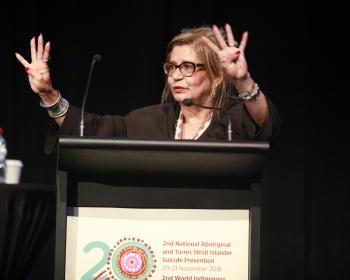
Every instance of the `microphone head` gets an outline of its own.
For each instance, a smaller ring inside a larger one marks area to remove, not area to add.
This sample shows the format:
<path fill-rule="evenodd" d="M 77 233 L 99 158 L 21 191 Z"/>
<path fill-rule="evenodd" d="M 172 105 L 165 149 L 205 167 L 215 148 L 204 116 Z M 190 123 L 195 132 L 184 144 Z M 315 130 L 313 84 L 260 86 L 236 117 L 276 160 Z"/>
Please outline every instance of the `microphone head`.
<path fill-rule="evenodd" d="M 102 60 L 102 56 L 99 54 L 95 54 L 93 57 L 93 61 L 98 62 L 100 62 Z"/>
<path fill-rule="evenodd" d="M 192 106 L 193 104 L 192 100 L 188 98 L 185 98 L 182 103 L 186 106 Z"/>

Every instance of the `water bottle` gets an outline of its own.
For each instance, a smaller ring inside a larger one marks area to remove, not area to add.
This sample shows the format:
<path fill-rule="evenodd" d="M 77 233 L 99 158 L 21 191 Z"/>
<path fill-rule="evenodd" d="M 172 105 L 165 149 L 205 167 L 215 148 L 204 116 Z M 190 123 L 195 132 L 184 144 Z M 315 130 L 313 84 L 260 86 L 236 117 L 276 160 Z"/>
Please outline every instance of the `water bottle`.
<path fill-rule="evenodd" d="M 5 167 L 7 152 L 6 142 L 4 137 L 3 136 L 4 131 L 3 130 L 0 126 L 0 183 L 4 183 L 5 181 Z"/>

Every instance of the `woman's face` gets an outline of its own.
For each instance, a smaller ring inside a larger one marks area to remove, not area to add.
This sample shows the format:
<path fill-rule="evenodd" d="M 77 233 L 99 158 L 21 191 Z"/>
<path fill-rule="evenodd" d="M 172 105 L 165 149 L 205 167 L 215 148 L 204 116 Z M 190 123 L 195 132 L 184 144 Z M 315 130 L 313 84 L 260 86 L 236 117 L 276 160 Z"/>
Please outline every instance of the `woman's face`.
<path fill-rule="evenodd" d="M 175 100 L 180 103 L 187 98 L 191 99 L 195 103 L 203 105 L 207 105 L 211 104 L 211 99 L 210 97 L 212 89 L 212 84 L 208 73 L 205 68 L 196 68 L 195 73 L 190 77 L 186 77 L 181 73 L 178 67 L 171 76 L 168 76 L 168 83 L 169 85 Z M 204 62 L 199 60 L 192 46 L 188 45 L 182 45 L 180 46 L 175 46 L 172 51 L 169 58 L 169 62 L 179 65 L 184 62 L 192 62 L 196 64 Z"/>

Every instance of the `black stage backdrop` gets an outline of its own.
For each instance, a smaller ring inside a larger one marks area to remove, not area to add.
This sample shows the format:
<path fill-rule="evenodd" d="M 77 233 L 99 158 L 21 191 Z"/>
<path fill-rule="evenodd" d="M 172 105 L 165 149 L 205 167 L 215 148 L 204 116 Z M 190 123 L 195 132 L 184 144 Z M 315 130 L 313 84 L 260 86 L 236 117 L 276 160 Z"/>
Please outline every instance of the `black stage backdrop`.
<path fill-rule="evenodd" d="M 125 114 L 132 109 L 160 102 L 164 78 L 161 67 L 167 42 L 184 27 L 192 26 L 231 23 L 236 37 L 240 38 L 243 31 L 248 30 L 250 34 L 246 54 L 252 76 L 278 107 L 283 119 L 283 126 L 280 137 L 274 144 L 264 175 L 262 195 L 262 279 L 349 279 L 350 232 L 349 227 L 349 170 L 347 147 L 349 143 L 345 135 L 348 128 L 348 84 L 343 71 L 338 68 L 346 50 L 345 9 L 334 5 L 318 5 L 308 9 L 294 1 L 270 8 L 256 6 L 252 3 L 240 8 L 236 2 L 222 1 L 123 1 L 101 1 L 89 2 L 73 0 L 49 1 L 32 0 L 24 2 L 8 1 L 9 8 L 2 8 L 0 53 L 1 59 L 0 124 L 4 129 L 8 143 L 9 157 L 21 159 L 24 163 L 22 183 L 53 183 L 55 176 L 55 158 L 45 155 L 43 151 L 48 122 L 47 114 L 39 105 L 39 98 L 31 92 L 26 74 L 14 55 L 15 50 L 28 59 L 30 55 L 29 44 L 31 37 L 43 33 L 45 39 L 52 42 L 52 57 L 50 65 L 54 85 L 73 105 L 80 106 L 91 60 L 94 54 L 99 53 L 103 56 L 102 62 L 97 65 L 86 107 L 87 111 L 99 113 Z M 38 263 L 49 262 L 43 257 Z"/>

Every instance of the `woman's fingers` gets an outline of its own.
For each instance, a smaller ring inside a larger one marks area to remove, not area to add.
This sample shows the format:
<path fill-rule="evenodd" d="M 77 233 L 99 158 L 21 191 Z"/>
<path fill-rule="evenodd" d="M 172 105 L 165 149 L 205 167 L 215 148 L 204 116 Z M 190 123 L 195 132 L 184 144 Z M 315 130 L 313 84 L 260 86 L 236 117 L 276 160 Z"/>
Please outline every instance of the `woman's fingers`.
<path fill-rule="evenodd" d="M 227 47 L 227 45 L 225 41 L 220 32 L 220 31 L 216 25 L 214 25 L 213 28 L 214 33 L 217 40 L 219 44 L 222 49 Z"/>
<path fill-rule="evenodd" d="M 44 41 L 43 36 L 41 33 L 38 38 L 38 43 L 37 50 L 36 59 L 44 62 L 48 62 L 50 53 L 50 42 L 47 42 L 44 47 Z"/>
<path fill-rule="evenodd" d="M 239 48 L 243 53 L 245 50 L 248 38 L 248 33 L 249 32 L 245 31 L 242 36 L 241 42 L 240 43 Z"/>
<path fill-rule="evenodd" d="M 207 46 L 211 49 L 217 54 L 220 52 L 220 49 L 212 42 L 207 38 L 204 36 L 202 36 L 203 43 L 204 42 L 205 42 Z"/>
<path fill-rule="evenodd" d="M 213 25 L 213 31 L 216 38 L 219 44 L 220 49 L 224 49 L 228 47 L 238 47 L 238 45 L 237 41 L 235 41 L 231 26 L 227 23 L 225 25 L 225 30 L 227 39 L 227 43 L 225 40 L 219 29 L 216 25 Z M 246 36 L 241 45 L 242 46 L 241 50 L 244 51 L 247 39 L 247 34 Z"/>
<path fill-rule="evenodd" d="M 36 46 L 35 37 L 33 37 L 30 42 L 31 56 L 31 58 L 32 62 L 36 61 Z"/>
<path fill-rule="evenodd" d="M 38 60 L 48 60 L 50 51 L 50 44 L 51 43 L 47 42 L 44 47 L 44 41 L 43 36 L 41 33 L 38 37 L 37 44 L 36 43 L 36 39 L 37 38 L 33 37 L 30 42 L 31 56 L 32 62 L 34 62 Z"/>
<path fill-rule="evenodd" d="M 18 60 L 25 68 L 26 72 L 29 72 L 30 69 L 38 71 L 38 68 L 44 68 L 44 70 L 48 70 L 47 64 L 46 66 L 40 63 L 45 62 L 45 63 L 49 60 L 50 54 L 50 48 L 51 50 L 50 42 L 47 42 L 44 47 L 44 42 L 42 34 L 41 33 L 38 37 L 38 41 L 36 46 L 36 38 L 34 37 L 30 40 L 31 62 L 31 64 L 18 53 L 15 53 L 15 55 Z M 36 63 L 39 62 L 38 64 Z"/>
<path fill-rule="evenodd" d="M 231 47 L 236 47 L 236 41 L 234 39 L 233 33 L 230 25 L 229 24 L 225 24 L 225 29 L 227 37 L 228 45 Z"/>
<path fill-rule="evenodd" d="M 27 60 L 23 58 L 20 54 L 16 53 L 15 54 L 15 55 L 18 61 L 25 67 L 29 68 L 30 64 Z"/>
<path fill-rule="evenodd" d="M 36 56 L 37 60 L 42 60 L 44 48 L 43 43 L 43 37 L 41 33 L 38 37 L 37 55 Z"/>
<path fill-rule="evenodd" d="M 43 35 L 39 34 L 37 46 L 36 45 L 35 37 L 32 38 L 30 42 L 31 54 L 31 63 L 28 62 L 23 56 L 18 53 L 14 53 L 17 59 L 24 67 L 26 72 L 31 75 L 36 79 L 40 79 L 45 78 L 50 75 L 48 65 L 45 63 L 48 61 L 50 54 L 50 42 L 47 42 L 44 47 Z"/>
<path fill-rule="evenodd" d="M 49 59 L 50 55 L 50 51 L 51 47 L 50 42 L 47 42 L 45 45 L 44 52 L 42 58 L 43 62 L 47 62 Z"/>

